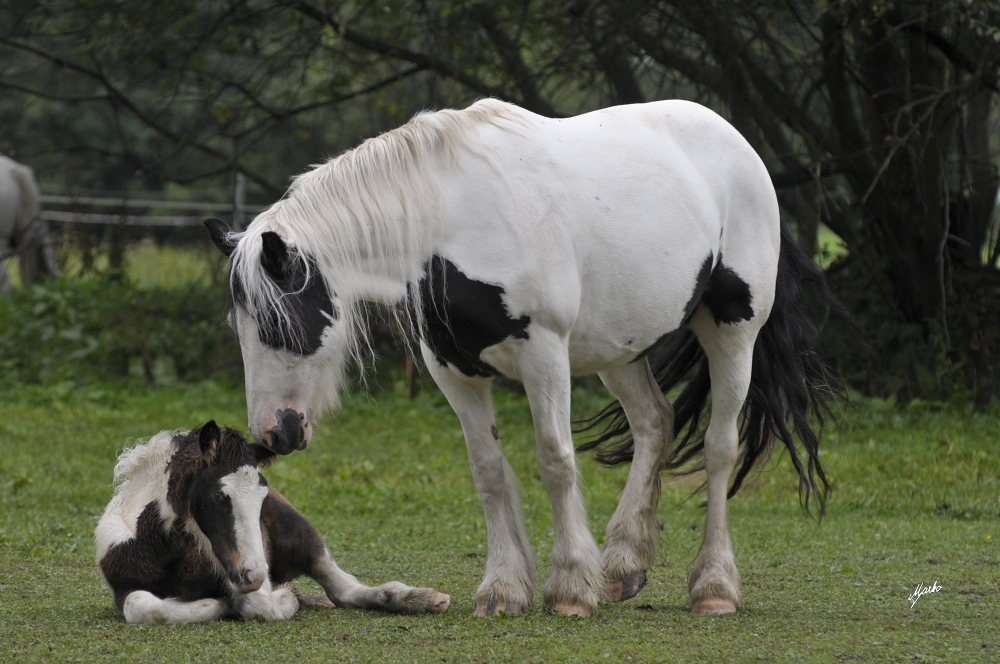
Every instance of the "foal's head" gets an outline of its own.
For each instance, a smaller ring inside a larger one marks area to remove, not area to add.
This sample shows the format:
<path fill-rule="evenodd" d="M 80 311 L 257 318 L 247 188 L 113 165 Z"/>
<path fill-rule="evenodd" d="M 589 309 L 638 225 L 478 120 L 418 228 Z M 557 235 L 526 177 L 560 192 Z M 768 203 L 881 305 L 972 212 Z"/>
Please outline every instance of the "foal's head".
<path fill-rule="evenodd" d="M 268 493 L 267 484 L 258 467 L 272 458 L 274 453 L 258 445 L 248 445 L 240 432 L 227 428 L 220 430 L 213 420 L 201 427 L 175 440 L 178 446 L 169 463 L 168 499 L 176 513 L 188 517 L 182 521 L 187 530 L 199 540 L 204 553 L 208 554 L 236 591 L 246 593 L 257 590 L 267 577 L 268 571 L 260 526 L 261 506 Z"/>

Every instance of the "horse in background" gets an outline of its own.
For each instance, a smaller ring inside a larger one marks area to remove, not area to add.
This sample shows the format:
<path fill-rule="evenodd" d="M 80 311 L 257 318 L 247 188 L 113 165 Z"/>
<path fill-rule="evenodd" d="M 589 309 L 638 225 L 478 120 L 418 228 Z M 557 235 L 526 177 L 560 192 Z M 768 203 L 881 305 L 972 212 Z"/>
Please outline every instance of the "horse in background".
<path fill-rule="evenodd" d="M 248 444 L 240 432 L 208 422 L 196 431 L 177 433 L 166 431 L 122 453 L 115 468 L 116 491 L 95 530 L 97 564 L 118 608 L 129 623 L 177 624 L 231 618 L 273 621 L 291 618 L 301 606 L 376 609 L 399 613 L 445 612 L 451 598 L 430 588 L 412 588 L 396 581 L 369 588 L 338 567 L 314 527 L 277 491 L 269 486 L 258 468 L 272 461 L 276 452 L 257 444 Z M 306 574 L 324 587 L 326 597 L 303 595 L 289 582 Z"/>
<path fill-rule="evenodd" d="M 6 258 L 15 255 L 19 255 L 19 270 L 22 285 L 32 285 L 43 274 L 56 274 L 55 260 L 47 240 L 47 226 L 39 216 L 39 191 L 31 168 L 0 155 L 0 295 L 9 293 L 13 287 L 6 271 Z"/>

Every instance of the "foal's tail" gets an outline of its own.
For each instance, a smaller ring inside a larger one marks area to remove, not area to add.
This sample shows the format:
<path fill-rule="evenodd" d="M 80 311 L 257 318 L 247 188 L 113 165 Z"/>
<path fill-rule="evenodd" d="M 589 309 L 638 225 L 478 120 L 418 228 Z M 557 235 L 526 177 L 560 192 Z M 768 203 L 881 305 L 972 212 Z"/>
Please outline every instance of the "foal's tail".
<path fill-rule="evenodd" d="M 782 221 L 779 260 L 774 303 L 768 319 L 759 334 L 754 347 L 750 388 L 742 410 L 739 439 L 741 463 L 727 495 L 734 496 L 758 460 L 767 458 L 775 438 L 785 445 L 799 477 L 800 504 L 809 513 L 811 496 L 816 496 L 821 516 L 830 485 L 820 463 L 817 437 L 808 420 L 811 410 L 821 428 L 830 411 L 827 398 L 845 399 L 845 391 L 818 353 L 818 331 L 807 315 L 808 293 L 814 291 L 829 309 L 850 321 L 854 319 L 829 288 L 822 272 L 797 243 L 786 224 Z M 704 432 L 703 420 L 711 388 L 708 360 L 694 333 L 685 326 L 667 338 L 656 352 L 651 369 L 664 395 L 686 379 L 687 383 L 674 402 L 676 443 L 663 468 L 686 474 L 703 468 Z M 594 438 L 576 448 L 580 452 L 597 449 L 596 460 L 610 466 L 632 461 L 634 445 L 625 414 L 619 403 L 614 401 L 593 417 L 583 422 L 578 432 L 595 432 Z M 803 454 L 795 442 L 796 435 L 801 442 Z"/>

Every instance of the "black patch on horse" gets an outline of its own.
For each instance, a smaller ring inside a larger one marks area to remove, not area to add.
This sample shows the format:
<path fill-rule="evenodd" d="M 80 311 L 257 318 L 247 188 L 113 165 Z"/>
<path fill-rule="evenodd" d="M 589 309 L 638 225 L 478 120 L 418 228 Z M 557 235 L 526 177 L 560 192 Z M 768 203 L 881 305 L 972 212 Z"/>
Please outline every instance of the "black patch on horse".
<path fill-rule="evenodd" d="M 697 306 L 701 301 L 709 285 L 710 280 L 713 274 L 713 268 L 714 256 L 710 253 L 703 262 L 699 272 L 693 292 L 686 305 L 684 311 L 684 316 L 682 320 L 682 325 L 687 323 L 693 315 Z"/>
<path fill-rule="evenodd" d="M 752 297 L 749 285 L 733 270 L 725 265 L 720 253 L 719 262 L 711 272 L 707 288 L 701 298 L 711 313 L 717 325 L 723 323 L 734 324 L 740 321 L 747 321 L 753 319 Z"/>
<path fill-rule="evenodd" d="M 714 257 L 710 252 L 701 265 L 692 294 L 685 306 L 681 328 L 689 322 L 699 304 L 704 303 L 712 315 L 717 325 L 723 323 L 733 324 L 742 320 L 750 320 L 754 314 L 751 304 L 752 298 L 748 284 L 734 271 L 723 264 L 721 253 L 718 263 L 713 269 Z M 664 344 L 677 330 L 671 330 L 661 336 L 652 344 L 639 353 L 633 362 L 640 360 Z"/>
<path fill-rule="evenodd" d="M 443 366 L 450 363 L 465 375 L 485 377 L 497 375 L 496 369 L 479 358 L 482 351 L 509 338 L 529 339 L 527 329 L 531 321 L 528 315 L 512 318 L 503 300 L 504 290 L 503 286 L 470 279 L 453 262 L 436 255 L 425 265 L 425 273 L 418 284 L 423 316 L 423 327 L 420 332 L 421 337 Z"/>
<path fill-rule="evenodd" d="M 319 271 L 315 259 L 307 254 L 290 250 L 283 240 L 275 232 L 262 233 L 263 248 L 260 261 L 267 275 L 283 292 L 282 302 L 290 318 L 285 320 L 274 310 L 269 311 L 257 320 L 260 341 L 271 348 L 285 350 L 301 356 L 313 355 L 321 347 L 323 333 L 339 316 L 326 283 Z M 237 273 L 232 271 L 230 283 L 230 309 L 235 303 L 246 309 L 246 294 Z"/>

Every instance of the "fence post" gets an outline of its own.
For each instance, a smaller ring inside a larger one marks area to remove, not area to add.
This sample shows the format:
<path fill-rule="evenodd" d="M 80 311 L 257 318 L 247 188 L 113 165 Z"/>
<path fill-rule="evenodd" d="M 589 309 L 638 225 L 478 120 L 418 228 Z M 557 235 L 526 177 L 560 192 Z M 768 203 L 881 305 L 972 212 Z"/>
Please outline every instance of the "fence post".
<path fill-rule="evenodd" d="M 242 231 L 245 224 L 245 197 L 246 181 L 245 177 L 241 172 L 237 171 L 235 177 L 234 197 L 233 206 L 233 231 Z"/>

